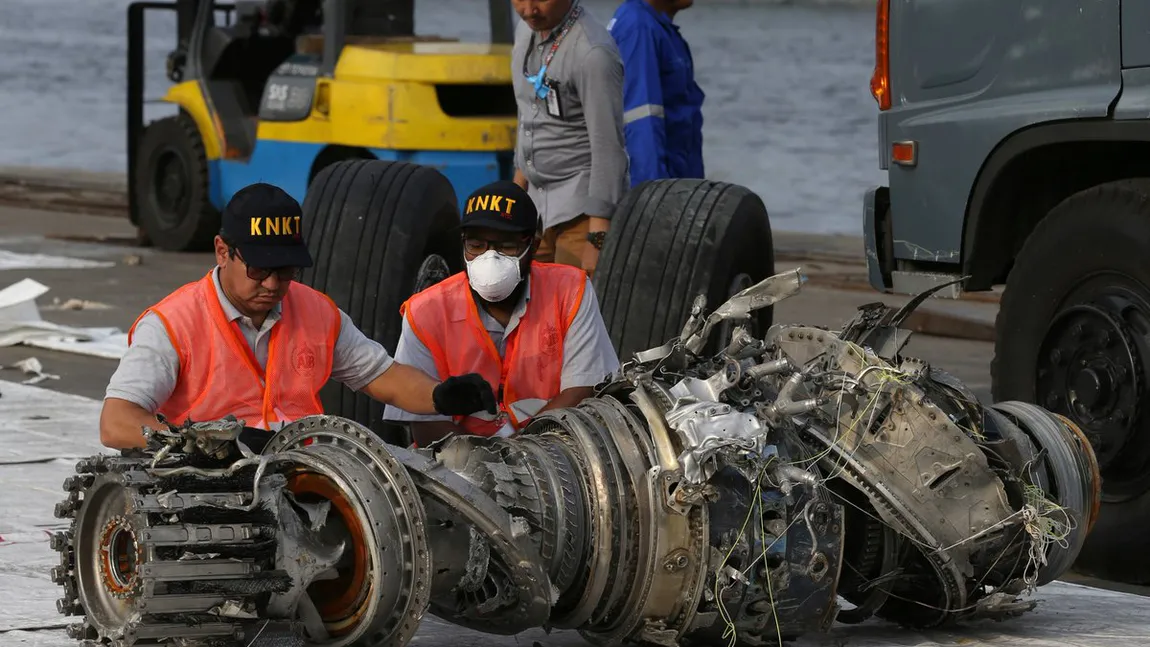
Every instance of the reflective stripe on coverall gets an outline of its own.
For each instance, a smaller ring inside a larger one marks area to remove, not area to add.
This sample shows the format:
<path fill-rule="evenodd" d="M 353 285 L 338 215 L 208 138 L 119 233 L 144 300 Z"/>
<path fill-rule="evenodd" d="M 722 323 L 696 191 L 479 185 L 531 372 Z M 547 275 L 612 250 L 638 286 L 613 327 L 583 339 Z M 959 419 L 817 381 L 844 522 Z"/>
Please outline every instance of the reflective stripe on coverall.
<path fill-rule="evenodd" d="M 617 10 L 608 27 L 617 43 L 624 65 L 624 115 L 626 146 L 629 154 L 632 186 L 643 181 L 662 178 L 703 178 L 702 135 L 704 93 L 694 80 L 693 61 L 688 45 L 671 19 L 642 0 L 626 0 Z"/>

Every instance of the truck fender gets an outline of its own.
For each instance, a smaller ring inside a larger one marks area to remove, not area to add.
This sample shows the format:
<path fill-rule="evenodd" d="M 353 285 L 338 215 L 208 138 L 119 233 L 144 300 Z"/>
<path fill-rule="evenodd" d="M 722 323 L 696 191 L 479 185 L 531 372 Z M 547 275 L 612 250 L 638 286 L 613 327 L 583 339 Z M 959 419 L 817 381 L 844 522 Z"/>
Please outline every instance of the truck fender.
<path fill-rule="evenodd" d="M 979 172 L 968 199 L 963 232 L 962 263 L 963 273 L 971 276 L 966 289 L 989 289 L 1003 271 L 1016 250 L 1011 247 L 1012 238 L 1003 232 L 1014 232 L 1008 222 L 1012 214 L 997 211 L 1011 206 L 1003 201 L 1004 191 L 1010 190 L 1014 174 L 1029 155 L 1045 147 L 1083 143 L 1124 143 L 1133 142 L 1150 143 L 1150 121 L 1116 121 L 1108 119 L 1081 119 L 1077 120 L 1039 124 L 1016 131 L 1003 140 L 989 155 Z M 1075 192 L 1097 183 L 1124 178 L 1120 177 L 1092 177 L 1082 186 L 1067 185 L 1059 188 L 1064 192 L 1049 207 Z M 1130 173 L 1137 174 L 1137 169 L 1130 169 Z M 1027 224 L 1032 228 L 1036 221 Z"/>

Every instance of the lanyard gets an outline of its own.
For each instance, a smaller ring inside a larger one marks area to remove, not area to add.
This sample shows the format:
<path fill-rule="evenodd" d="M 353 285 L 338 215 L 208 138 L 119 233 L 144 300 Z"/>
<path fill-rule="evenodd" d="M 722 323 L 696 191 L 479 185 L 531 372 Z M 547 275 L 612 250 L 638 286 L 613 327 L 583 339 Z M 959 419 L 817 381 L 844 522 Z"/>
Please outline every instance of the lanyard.
<path fill-rule="evenodd" d="M 558 35 L 553 42 L 550 49 L 544 58 L 539 72 L 534 75 L 527 74 L 527 61 L 533 48 L 534 35 L 524 55 L 523 64 L 523 73 L 526 78 L 533 86 L 536 96 L 540 99 L 546 99 L 551 88 L 545 84 L 545 73 L 563 39 L 582 13 L 582 5 L 576 5 L 571 11 L 568 17 L 558 29 Z"/>

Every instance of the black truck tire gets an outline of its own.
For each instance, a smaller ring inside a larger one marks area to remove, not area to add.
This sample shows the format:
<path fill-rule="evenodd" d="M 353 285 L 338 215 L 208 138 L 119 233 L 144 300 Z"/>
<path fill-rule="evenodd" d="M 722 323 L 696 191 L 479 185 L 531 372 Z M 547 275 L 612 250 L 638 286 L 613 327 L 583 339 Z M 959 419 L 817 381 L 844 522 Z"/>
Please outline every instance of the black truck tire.
<path fill-rule="evenodd" d="M 135 171 L 135 200 L 138 207 L 139 226 L 147 240 L 165 251 L 199 251 L 210 249 L 220 227 L 220 214 L 210 201 L 208 164 L 202 139 L 194 121 L 184 111 L 175 116 L 162 118 L 151 123 L 145 128 L 140 140 Z"/>
<path fill-rule="evenodd" d="M 610 232 L 601 251 L 593 281 L 605 324 L 621 361 L 627 361 L 633 353 L 659 346 L 679 334 L 690 313 L 692 301 L 700 292 L 707 295 L 707 310 L 715 309 L 735 293 L 774 274 L 773 242 L 768 214 L 760 197 L 739 185 L 697 179 L 650 180 L 633 188 L 613 212 Z M 773 307 L 758 311 L 750 323 L 751 332 L 760 338 L 771 324 Z M 728 342 L 716 332 L 706 350 L 713 351 Z"/>
<path fill-rule="evenodd" d="M 1076 562 L 1076 571 L 1101 578 L 1128 583 L 1150 583 L 1150 553 L 1144 549 L 1150 528 L 1150 412 L 1146 406 L 1150 376 L 1150 186 L 1150 178 L 1110 182 L 1077 193 L 1056 206 L 1031 233 L 1011 268 L 996 323 L 996 346 L 991 368 L 993 399 L 1030 401 L 1069 418 L 1084 432 L 1098 458 L 1103 483 L 1101 512 Z"/>
<path fill-rule="evenodd" d="M 458 236 L 459 213 L 455 191 L 449 181 L 434 168 L 407 163 L 356 159 L 328 165 L 315 176 L 304 199 L 302 232 L 313 258 L 313 267 L 301 271 L 300 282 L 328 294 L 366 336 L 382 344 L 394 355 L 402 327 L 400 307 L 410 295 L 463 269 L 461 241 Z M 384 405 L 333 381 L 320 394 L 326 413 L 351 419 L 375 431 L 385 442 L 408 445 L 405 429 L 382 421 Z"/>

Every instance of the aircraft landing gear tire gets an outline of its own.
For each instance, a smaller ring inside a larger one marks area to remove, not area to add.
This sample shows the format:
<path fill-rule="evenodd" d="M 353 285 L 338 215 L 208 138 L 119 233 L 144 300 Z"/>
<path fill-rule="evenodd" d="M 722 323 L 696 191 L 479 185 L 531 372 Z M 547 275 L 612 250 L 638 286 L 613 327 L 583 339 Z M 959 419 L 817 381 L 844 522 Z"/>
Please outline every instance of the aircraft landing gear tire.
<path fill-rule="evenodd" d="M 739 185 L 695 179 L 675 179 L 645 182 L 632 189 L 616 209 L 595 273 L 594 285 L 608 331 L 621 361 L 627 361 L 634 352 L 650 349 L 679 334 L 690 313 L 692 298 L 701 293 L 707 295 L 707 309 L 715 308 L 737 292 L 775 274 L 771 226 L 766 208 L 758 195 Z M 772 322 L 773 307 L 758 311 L 748 323 L 752 335 L 761 339 Z M 716 333 L 705 352 L 717 352 L 718 339 L 730 339 Z"/>
<path fill-rule="evenodd" d="M 341 161 L 323 168 L 312 181 L 303 204 L 303 234 L 315 264 L 301 273 L 300 281 L 329 295 L 367 337 L 379 342 L 393 355 L 401 332 L 400 305 L 413 294 L 463 269 L 461 240 L 452 231 L 459 223 L 457 197 L 449 180 L 433 168 L 402 162 L 357 159 Z M 327 414 L 350 418 L 379 434 L 386 442 L 407 446 L 406 432 L 399 426 L 382 422 L 383 405 L 363 394 L 356 393 L 339 384 L 330 383 L 320 395 Z"/>
<path fill-rule="evenodd" d="M 220 226 L 220 215 L 209 199 L 209 175 L 204 145 L 194 121 L 183 112 L 176 116 L 163 118 L 150 123 L 144 131 L 139 144 L 135 186 L 140 226 L 146 240 L 165 251 L 202 251 L 210 248 Z"/>
<path fill-rule="evenodd" d="M 1139 584 L 1150 583 L 1150 553 L 1145 552 L 1145 529 L 1150 527 L 1150 413 L 1145 405 L 1150 377 L 1150 268 L 1145 261 L 1150 245 L 1150 178 L 1107 183 L 1075 194 L 1052 209 L 1029 236 L 1010 273 L 996 323 L 997 335 L 992 371 L 994 399 L 1032 402 L 1067 417 L 1082 431 L 1097 456 L 1103 484 L 1101 511 L 1074 566 L 1082 573 L 1110 580 Z"/>

